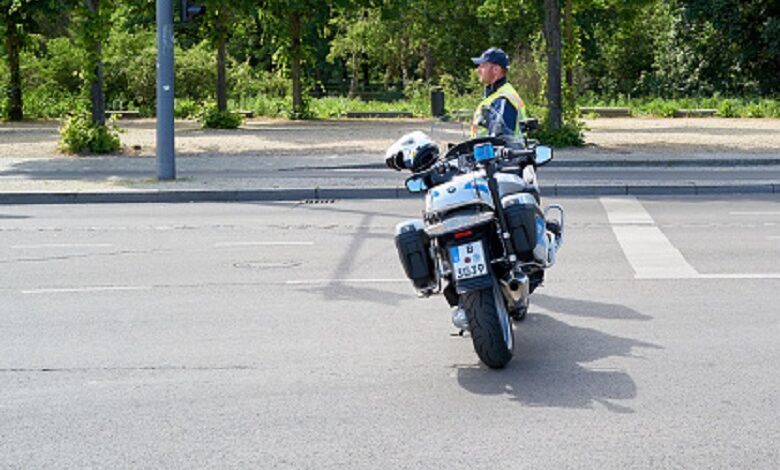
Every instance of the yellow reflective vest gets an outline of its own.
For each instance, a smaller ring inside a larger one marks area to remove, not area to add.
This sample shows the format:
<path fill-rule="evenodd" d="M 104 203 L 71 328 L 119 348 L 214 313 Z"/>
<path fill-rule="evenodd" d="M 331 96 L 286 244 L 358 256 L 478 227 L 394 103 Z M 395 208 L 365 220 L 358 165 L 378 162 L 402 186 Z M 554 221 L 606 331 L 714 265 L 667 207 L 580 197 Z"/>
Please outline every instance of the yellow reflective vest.
<path fill-rule="evenodd" d="M 502 98 L 507 100 L 517 111 L 517 117 L 513 132 L 513 137 L 517 139 L 521 138 L 520 129 L 520 121 L 525 119 L 525 107 L 523 102 L 519 95 L 510 83 L 505 83 L 482 101 L 477 107 L 473 117 L 471 128 L 471 138 L 488 136 L 488 128 L 484 125 L 482 117 L 482 110 L 491 107 L 495 101 Z"/>

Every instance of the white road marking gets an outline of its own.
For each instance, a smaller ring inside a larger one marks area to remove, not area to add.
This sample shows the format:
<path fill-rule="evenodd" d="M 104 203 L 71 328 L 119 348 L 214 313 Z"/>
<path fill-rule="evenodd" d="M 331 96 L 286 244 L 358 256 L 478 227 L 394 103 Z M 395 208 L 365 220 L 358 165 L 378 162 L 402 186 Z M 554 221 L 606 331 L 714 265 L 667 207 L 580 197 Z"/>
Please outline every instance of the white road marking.
<path fill-rule="evenodd" d="M 699 274 L 699 279 L 722 279 L 726 280 L 731 279 L 758 279 L 756 280 L 765 279 L 780 279 L 780 273 L 714 273 L 712 274 Z"/>
<path fill-rule="evenodd" d="M 14 245 L 10 247 L 13 249 L 29 249 L 52 248 L 97 248 L 112 247 L 112 244 L 100 243 L 94 244 L 40 244 L 18 245 Z"/>
<path fill-rule="evenodd" d="M 293 242 L 277 241 L 273 242 L 263 241 L 246 241 L 244 242 L 218 242 L 214 244 L 214 247 L 230 247 L 253 246 L 311 246 L 315 243 L 310 241 L 298 242 Z"/>
<path fill-rule="evenodd" d="M 292 280 L 285 281 L 285 285 L 308 285 L 317 284 L 340 283 L 359 283 L 363 284 L 378 283 L 407 283 L 412 282 L 408 279 L 403 278 L 389 279 L 372 279 L 368 278 L 358 279 L 360 278 L 352 279 L 339 279 L 336 278 L 332 279 L 314 279 Z"/>
<path fill-rule="evenodd" d="M 651 225 L 655 225 L 654 221 L 637 199 L 633 197 L 622 197 L 620 198 L 601 198 L 601 202 L 607 213 L 608 219 L 613 226 L 618 225 L 636 224 Z"/>
<path fill-rule="evenodd" d="M 92 287 L 70 288 L 58 288 L 38 289 L 22 290 L 20 293 L 30 295 L 68 293 L 84 293 L 110 291 L 132 291 L 151 290 L 152 286 L 90 286 Z"/>
<path fill-rule="evenodd" d="M 672 245 L 668 239 L 656 225 L 650 215 L 635 197 L 623 197 L 619 198 L 600 198 L 601 202 L 606 211 L 614 233 L 628 261 L 635 272 L 635 279 L 667 279 L 696 278 L 700 275 L 685 259 L 680 251 Z"/>
<path fill-rule="evenodd" d="M 702 274 L 689 264 L 680 251 L 675 247 L 655 224 L 654 220 L 635 197 L 600 198 L 608 217 L 614 233 L 628 261 L 634 270 L 636 279 L 696 279 L 703 280 L 780 279 L 780 273 L 720 273 Z M 769 238 L 780 238 L 771 236 Z"/>
<path fill-rule="evenodd" d="M 753 216 L 780 215 L 780 211 L 733 211 L 728 213 L 730 215 Z"/>

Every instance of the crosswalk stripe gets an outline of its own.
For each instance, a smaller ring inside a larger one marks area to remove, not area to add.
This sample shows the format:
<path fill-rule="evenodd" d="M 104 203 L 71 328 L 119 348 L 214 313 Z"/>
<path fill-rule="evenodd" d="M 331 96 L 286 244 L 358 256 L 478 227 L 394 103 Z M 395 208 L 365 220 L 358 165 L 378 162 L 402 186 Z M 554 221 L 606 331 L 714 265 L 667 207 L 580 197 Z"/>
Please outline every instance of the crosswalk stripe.
<path fill-rule="evenodd" d="M 687 261 L 679 250 L 674 246 L 657 226 L 650 215 L 635 197 L 622 197 L 618 198 L 601 198 L 600 200 L 607 213 L 614 234 L 634 272 L 637 279 L 663 279 L 696 278 L 700 275 Z"/>

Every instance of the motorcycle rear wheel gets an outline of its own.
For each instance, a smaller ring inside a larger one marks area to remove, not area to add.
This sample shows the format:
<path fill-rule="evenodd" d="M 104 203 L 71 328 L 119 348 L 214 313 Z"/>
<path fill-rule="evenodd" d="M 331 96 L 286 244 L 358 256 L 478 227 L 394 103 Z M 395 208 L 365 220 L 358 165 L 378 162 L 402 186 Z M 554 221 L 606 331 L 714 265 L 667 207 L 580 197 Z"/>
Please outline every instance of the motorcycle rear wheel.
<path fill-rule="evenodd" d="M 467 316 L 474 349 L 481 361 L 490 368 L 499 369 L 504 367 L 512 360 L 514 339 L 512 325 L 501 294 L 496 286 L 492 288 L 486 288 L 462 294 L 462 304 Z"/>

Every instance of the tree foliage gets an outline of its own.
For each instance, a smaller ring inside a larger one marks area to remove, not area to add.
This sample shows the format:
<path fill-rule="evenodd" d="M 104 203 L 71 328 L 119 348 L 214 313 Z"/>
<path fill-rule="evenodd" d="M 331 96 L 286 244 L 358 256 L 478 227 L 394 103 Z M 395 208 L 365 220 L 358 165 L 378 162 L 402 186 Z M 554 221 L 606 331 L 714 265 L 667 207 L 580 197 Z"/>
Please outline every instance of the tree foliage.
<path fill-rule="evenodd" d="M 780 68 L 780 3 L 776 0 L 753 0 L 748 2 L 735 0 L 680 0 L 684 20 L 701 35 L 692 39 L 699 39 L 702 35 L 709 36 L 714 44 L 707 44 L 711 49 L 722 45 L 724 53 L 722 63 L 712 67 L 713 85 L 732 87 L 756 87 L 755 91 L 764 94 L 780 92 L 780 81 L 778 75 Z M 715 56 L 714 51 L 705 50 L 703 55 L 709 57 Z M 745 75 L 752 77 L 754 82 L 744 80 Z"/>
<path fill-rule="evenodd" d="M 21 61 L 22 49 L 28 43 L 30 34 L 45 32 L 54 36 L 57 32 L 56 23 L 50 21 L 61 17 L 61 11 L 57 9 L 57 2 L 50 0 L 0 0 L 0 31 L 3 37 L 2 41 L 8 67 L 8 84 L 6 88 L 8 99 L 7 116 L 10 120 L 22 120 L 24 116 L 23 109 L 23 90 L 22 86 Z"/>
<path fill-rule="evenodd" d="M 449 93 L 480 94 L 470 59 L 491 45 L 503 48 L 513 58 L 509 77 L 526 101 L 538 109 L 550 103 L 546 93 L 549 62 L 544 34 L 544 2 L 532 0 L 244 0 L 229 2 L 202 0 L 208 14 L 189 23 L 175 25 L 176 98 L 200 105 L 215 103 L 220 110 L 252 105 L 262 99 L 278 113 L 302 118 L 308 114 L 310 96 L 331 94 L 367 97 L 427 96 L 428 86 L 441 86 Z M 562 50 L 560 71 L 564 122 L 571 119 L 578 94 L 593 94 L 606 97 L 656 96 L 678 98 L 716 95 L 770 97 L 780 94 L 780 2 L 771 0 L 549 0 L 559 5 Z M 50 102 L 50 114 L 68 108 L 62 103 L 91 102 L 93 108 L 134 108 L 153 114 L 155 107 L 155 0 L 0 0 L 0 110 L 6 118 L 20 119 L 27 110 L 38 117 Z M 102 107 L 94 86 L 102 74 L 105 103 Z"/>

